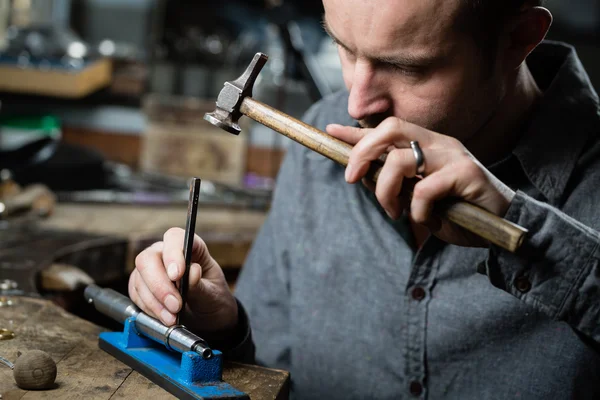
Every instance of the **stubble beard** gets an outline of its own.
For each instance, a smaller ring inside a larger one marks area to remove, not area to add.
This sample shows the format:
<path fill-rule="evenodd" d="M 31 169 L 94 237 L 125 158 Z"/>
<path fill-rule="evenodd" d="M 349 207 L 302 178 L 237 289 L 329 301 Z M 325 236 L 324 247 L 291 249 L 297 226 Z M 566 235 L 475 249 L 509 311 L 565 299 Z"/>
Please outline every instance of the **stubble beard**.
<path fill-rule="evenodd" d="M 431 123 L 426 123 L 408 118 L 400 117 L 395 117 L 402 120 L 422 127 L 426 129 L 431 130 L 435 132 L 447 134 L 446 133 L 451 126 L 448 120 L 448 116 L 446 115 L 439 117 L 435 118 L 437 122 Z M 368 116 L 364 119 L 358 120 L 358 125 L 359 124 L 361 128 L 375 128 L 382 122 L 389 117 L 394 115 L 388 114 L 378 114 L 376 115 Z"/>
<path fill-rule="evenodd" d="M 402 117 L 396 117 L 402 120 L 417 125 L 434 132 L 453 137 L 464 143 L 468 142 L 475 136 L 481 133 L 495 113 L 502 97 L 493 91 L 486 96 L 482 96 L 481 101 L 462 102 L 459 108 L 452 110 L 440 110 L 430 115 L 430 120 L 426 121 Z M 388 113 L 372 115 L 357 121 L 361 128 L 375 128 L 387 118 L 394 115 Z M 485 98 L 495 98 L 486 103 Z"/>

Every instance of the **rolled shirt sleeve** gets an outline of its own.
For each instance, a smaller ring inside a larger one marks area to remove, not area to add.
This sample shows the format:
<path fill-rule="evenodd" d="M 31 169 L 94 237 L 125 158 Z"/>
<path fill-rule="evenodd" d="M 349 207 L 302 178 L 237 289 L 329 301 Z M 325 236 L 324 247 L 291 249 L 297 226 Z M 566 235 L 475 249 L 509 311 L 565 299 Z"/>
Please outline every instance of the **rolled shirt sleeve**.
<path fill-rule="evenodd" d="M 521 249 L 514 254 L 492 245 L 486 264 L 487 273 L 493 285 L 510 293 L 556 320 L 568 322 L 572 327 L 595 341 L 600 343 L 600 272 L 598 266 L 599 233 L 546 203 L 538 201 L 519 191 L 513 200 L 504 218 L 527 228 L 529 233 Z"/>

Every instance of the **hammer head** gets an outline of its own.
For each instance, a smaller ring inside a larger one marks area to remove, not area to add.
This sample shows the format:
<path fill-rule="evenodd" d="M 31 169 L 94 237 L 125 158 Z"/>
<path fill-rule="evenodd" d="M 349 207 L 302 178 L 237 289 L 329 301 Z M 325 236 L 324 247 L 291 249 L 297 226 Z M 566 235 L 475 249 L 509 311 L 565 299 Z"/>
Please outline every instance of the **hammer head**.
<path fill-rule="evenodd" d="M 257 53 L 243 74 L 238 78 L 231 82 L 229 81 L 225 82 L 224 87 L 219 94 L 216 103 L 216 109 L 214 112 L 205 114 L 204 119 L 209 122 L 233 134 L 237 135 L 242 131 L 237 122 L 242 115 L 240 108 L 244 98 L 252 95 L 252 91 L 255 80 L 265 64 L 268 58 L 264 53 Z"/>

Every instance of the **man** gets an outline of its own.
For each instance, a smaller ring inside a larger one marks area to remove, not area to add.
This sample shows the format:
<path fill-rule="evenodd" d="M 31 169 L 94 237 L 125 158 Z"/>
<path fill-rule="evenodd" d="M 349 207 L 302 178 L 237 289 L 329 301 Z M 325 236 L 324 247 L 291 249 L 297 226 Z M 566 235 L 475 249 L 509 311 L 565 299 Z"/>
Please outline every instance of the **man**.
<path fill-rule="evenodd" d="M 310 110 L 304 120 L 355 146 L 346 170 L 298 145 L 290 147 L 280 173 L 272 210 L 254 245 L 238 282 L 236 299 L 228 290 L 221 270 L 197 237 L 187 310 L 188 324 L 234 358 L 291 370 L 294 398 L 364 398 L 553 399 L 600 398 L 600 358 L 596 350 L 600 335 L 599 213 L 594 201 L 600 190 L 599 102 L 572 47 L 543 41 L 553 18 L 539 1 L 511 0 L 324 0 L 326 29 L 338 45 L 347 91 L 323 100 Z M 181 277 L 183 232 L 172 228 L 161 241 L 140 254 L 130 281 L 130 297 L 145 310 L 171 325 L 181 301 L 171 281 Z M 515 255 L 487 243 L 430 214 L 433 202 L 449 196 L 460 197 L 530 230 L 522 248 Z M 370 163 L 386 152 L 387 158 L 376 186 L 351 185 L 363 178 Z M 398 196 L 404 180 L 420 172 L 411 203 Z M 416 159 L 409 142 L 417 140 L 424 158 L 422 165 Z"/>

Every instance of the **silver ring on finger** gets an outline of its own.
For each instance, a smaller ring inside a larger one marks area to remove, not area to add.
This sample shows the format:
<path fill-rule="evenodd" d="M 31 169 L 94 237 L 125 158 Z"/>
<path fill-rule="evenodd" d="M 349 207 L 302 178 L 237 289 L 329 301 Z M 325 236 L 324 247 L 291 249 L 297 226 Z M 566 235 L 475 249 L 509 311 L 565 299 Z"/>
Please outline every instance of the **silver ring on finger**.
<path fill-rule="evenodd" d="M 410 144 L 412 150 L 415 158 L 416 164 L 416 175 L 424 176 L 425 172 L 425 161 L 423 152 L 419 145 L 418 141 L 411 141 Z"/>

